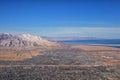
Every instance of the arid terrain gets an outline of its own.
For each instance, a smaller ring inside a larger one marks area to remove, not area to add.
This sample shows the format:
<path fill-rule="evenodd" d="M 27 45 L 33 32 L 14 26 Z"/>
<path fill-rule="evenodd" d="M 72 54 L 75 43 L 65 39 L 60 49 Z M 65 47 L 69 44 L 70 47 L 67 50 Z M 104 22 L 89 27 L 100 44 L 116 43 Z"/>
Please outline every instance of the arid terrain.
<path fill-rule="evenodd" d="M 60 43 L 55 42 L 51 42 L 35 36 L 28 35 L 23 34 L 25 35 L 16 36 L 8 34 L 1 34 L 0 39 L 0 80 L 119 80 L 120 78 L 120 48 L 116 48 L 100 45 L 71 45 Z M 35 43 L 36 41 L 41 42 L 39 43 Z M 33 40 L 30 39 L 32 38 Z"/>

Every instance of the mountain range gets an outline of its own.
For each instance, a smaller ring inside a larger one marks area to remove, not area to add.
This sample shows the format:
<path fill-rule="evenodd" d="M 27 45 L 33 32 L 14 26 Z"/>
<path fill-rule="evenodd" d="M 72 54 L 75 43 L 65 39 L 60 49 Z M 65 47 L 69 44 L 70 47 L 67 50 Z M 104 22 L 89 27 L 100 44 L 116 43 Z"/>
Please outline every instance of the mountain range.
<path fill-rule="evenodd" d="M 75 40 L 95 40 L 100 39 L 102 38 L 90 37 L 43 37 L 46 39 L 52 41 L 62 41 Z"/>

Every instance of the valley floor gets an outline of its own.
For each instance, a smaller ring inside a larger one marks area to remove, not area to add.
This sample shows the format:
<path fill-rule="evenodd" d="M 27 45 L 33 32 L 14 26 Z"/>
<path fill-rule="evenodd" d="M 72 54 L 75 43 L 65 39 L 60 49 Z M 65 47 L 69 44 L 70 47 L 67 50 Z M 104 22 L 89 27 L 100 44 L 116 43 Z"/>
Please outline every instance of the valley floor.
<path fill-rule="evenodd" d="M 24 51 L 13 51 L 16 55 L 16 52 L 18 57 L 23 56 L 25 55 L 23 54 L 27 52 L 27 55 L 24 56 L 30 56 L 31 57 L 21 60 L 10 60 L 11 58 L 8 60 L 6 60 L 9 56 L 6 57 L 6 54 L 3 55 L 7 58 L 4 61 L 4 59 L 1 51 L 0 54 L 0 80 L 119 80 L 120 78 L 120 50 L 119 48 L 115 48 L 104 46 L 86 45 L 73 45 L 66 48 L 56 49 L 47 50 L 41 51 L 37 49 L 34 51 L 29 51 L 28 50 Z M 37 50 L 37 54 L 35 55 L 31 55 L 36 52 Z M 6 52 L 6 50 L 1 50 L 2 51 Z M 13 55 L 12 57 L 14 58 Z"/>

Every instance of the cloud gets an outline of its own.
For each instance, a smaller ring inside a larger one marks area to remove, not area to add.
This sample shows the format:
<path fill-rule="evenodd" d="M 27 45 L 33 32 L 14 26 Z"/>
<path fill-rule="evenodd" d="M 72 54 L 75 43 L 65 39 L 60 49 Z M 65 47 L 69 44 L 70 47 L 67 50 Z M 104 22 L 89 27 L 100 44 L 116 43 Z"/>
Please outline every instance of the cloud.
<path fill-rule="evenodd" d="M 82 37 L 80 36 L 84 37 L 87 36 L 94 37 L 109 38 L 120 38 L 120 28 L 106 27 L 60 27 L 54 30 L 50 31 L 51 33 L 47 35 L 52 36 L 79 36 Z"/>
<path fill-rule="evenodd" d="M 46 27 L 48 28 L 44 27 L 38 27 L 30 28 L 32 27 L 27 28 L 29 27 L 21 28 L 12 28 L 6 29 L 8 28 L 4 29 L 1 29 L 0 31 L 3 32 L 18 33 L 28 33 L 36 35 L 45 36 L 54 36 L 52 37 L 56 36 L 59 37 L 60 35 L 60 37 L 64 36 L 68 36 L 83 37 L 91 37 L 106 38 L 120 38 L 120 27 L 78 27 L 80 26 L 76 27 L 70 26 L 69 27 L 61 26 L 62 27 L 58 26 L 60 27 Z"/>

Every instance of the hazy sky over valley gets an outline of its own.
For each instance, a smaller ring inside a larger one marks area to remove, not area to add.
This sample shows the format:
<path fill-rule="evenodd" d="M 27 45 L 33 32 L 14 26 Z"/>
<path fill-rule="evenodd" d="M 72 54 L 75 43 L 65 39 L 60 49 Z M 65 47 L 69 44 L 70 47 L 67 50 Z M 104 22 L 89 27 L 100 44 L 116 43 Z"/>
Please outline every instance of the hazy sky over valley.
<path fill-rule="evenodd" d="M 72 36 L 87 37 L 114 38 L 120 38 L 120 1 L 118 0 L 0 0 L 0 32 L 17 33 L 27 33 L 44 36 Z"/>

